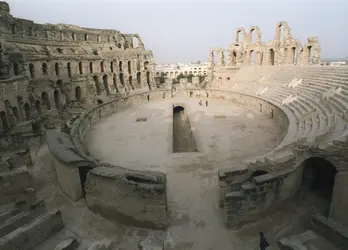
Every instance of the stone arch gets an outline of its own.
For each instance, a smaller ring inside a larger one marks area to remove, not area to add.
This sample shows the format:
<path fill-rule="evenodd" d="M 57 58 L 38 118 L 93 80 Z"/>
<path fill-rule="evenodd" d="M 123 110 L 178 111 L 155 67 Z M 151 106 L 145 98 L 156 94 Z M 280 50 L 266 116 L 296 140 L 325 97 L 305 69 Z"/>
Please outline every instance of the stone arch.
<path fill-rule="evenodd" d="M 35 107 L 38 113 L 41 114 L 42 112 L 41 102 L 38 100 L 36 100 L 35 105 Z"/>
<path fill-rule="evenodd" d="M 88 34 L 84 34 L 84 40 L 87 41 L 88 41 Z"/>
<path fill-rule="evenodd" d="M 89 69 L 90 73 L 93 73 L 94 69 L 93 64 L 93 62 L 89 62 Z"/>
<path fill-rule="evenodd" d="M 151 89 L 150 79 L 150 72 L 146 72 L 146 80 L 150 91 L 152 88 Z"/>
<path fill-rule="evenodd" d="M 134 89 L 132 76 L 129 76 L 128 81 L 128 82 L 130 85 L 133 91 Z"/>
<path fill-rule="evenodd" d="M 119 76 L 121 85 L 125 88 L 124 76 L 123 73 L 120 73 Z"/>
<path fill-rule="evenodd" d="M 71 77 L 72 75 L 71 68 L 71 64 L 72 63 L 68 62 L 67 65 L 68 76 Z"/>
<path fill-rule="evenodd" d="M 137 72 L 137 77 L 136 75 L 137 79 L 137 83 L 140 87 L 141 85 L 141 72 Z"/>
<path fill-rule="evenodd" d="M 236 66 L 237 62 L 237 53 L 234 49 L 232 52 L 232 65 L 235 66 Z"/>
<path fill-rule="evenodd" d="M 104 71 L 104 61 L 101 61 L 100 64 L 100 69 L 103 74 Z"/>
<path fill-rule="evenodd" d="M 97 76 L 93 76 L 93 78 L 97 94 L 98 95 L 102 94 L 101 93 L 101 90 L 99 80 Z"/>
<path fill-rule="evenodd" d="M 80 86 L 76 86 L 78 87 L 75 87 L 75 96 L 76 100 L 80 102 L 82 99 L 82 91 Z"/>
<path fill-rule="evenodd" d="M 24 104 L 24 109 L 26 120 L 30 120 L 31 116 L 31 108 L 29 104 L 27 103 Z"/>
<path fill-rule="evenodd" d="M 269 61 L 269 65 L 275 65 L 275 52 L 273 48 L 270 48 L 268 52 Z"/>
<path fill-rule="evenodd" d="M 132 72 L 132 66 L 131 61 L 130 59 L 127 63 L 128 69 L 128 73 L 131 74 Z"/>
<path fill-rule="evenodd" d="M 31 62 L 29 65 L 30 76 L 31 78 L 35 78 L 35 74 L 36 76 L 35 72 L 35 68 L 33 64 Z"/>
<path fill-rule="evenodd" d="M 144 64 L 144 68 L 145 70 L 149 70 L 149 61 L 145 61 Z"/>
<path fill-rule="evenodd" d="M 292 47 L 291 50 L 291 63 L 296 65 L 297 63 L 297 49 L 296 47 Z"/>
<path fill-rule="evenodd" d="M 0 117 L 3 129 L 5 132 L 9 130 L 9 125 L 7 120 L 6 113 L 3 111 L 0 112 Z"/>
<path fill-rule="evenodd" d="M 13 71 L 15 76 L 18 76 L 19 74 L 19 70 L 20 72 L 19 68 L 19 64 L 16 62 L 14 62 L 13 65 Z"/>
<path fill-rule="evenodd" d="M 55 64 L 55 70 L 56 76 L 59 76 L 60 72 L 59 64 L 57 61 Z"/>
<path fill-rule="evenodd" d="M 58 79 L 56 83 L 56 87 L 59 88 L 59 89 L 62 93 L 64 90 L 64 85 L 62 80 L 60 79 Z"/>
<path fill-rule="evenodd" d="M 135 37 L 132 37 L 132 48 L 137 48 L 141 45 L 140 44 L 139 40 L 137 36 L 133 36 Z"/>
<path fill-rule="evenodd" d="M 43 63 L 42 66 L 42 71 L 43 75 L 47 75 L 48 73 L 48 68 L 46 63 Z"/>
<path fill-rule="evenodd" d="M 235 32 L 235 41 L 233 42 L 238 43 L 243 43 L 244 38 L 245 34 L 245 32 L 244 28 L 238 28 Z"/>
<path fill-rule="evenodd" d="M 41 97 L 42 102 L 43 106 L 49 110 L 51 109 L 51 107 L 49 99 L 47 92 L 42 92 Z"/>
<path fill-rule="evenodd" d="M 110 61 L 110 71 L 113 72 L 114 72 L 114 66 L 113 61 Z"/>
<path fill-rule="evenodd" d="M 123 71 L 122 62 L 123 61 L 119 61 L 119 71 L 122 72 Z"/>
<path fill-rule="evenodd" d="M 322 198 L 328 202 L 326 210 L 328 210 L 331 202 L 335 180 L 336 175 L 338 171 L 337 170 L 334 164 L 323 158 L 319 157 L 310 157 L 303 161 L 300 166 L 303 169 L 301 181 L 303 191 L 308 191 Z"/>
<path fill-rule="evenodd" d="M 305 61 L 304 64 L 311 64 L 312 62 L 312 47 L 311 45 L 307 45 L 304 50 L 304 57 Z"/>
<path fill-rule="evenodd" d="M 260 42 L 261 40 L 261 33 L 259 27 L 255 26 L 251 26 L 249 29 L 248 33 L 249 41 L 250 44 L 254 44 Z"/>
<path fill-rule="evenodd" d="M 103 84 L 107 94 L 108 96 L 110 93 L 108 82 L 108 75 L 104 75 L 103 78 Z"/>
<path fill-rule="evenodd" d="M 58 111 L 61 107 L 61 97 L 60 92 L 57 88 L 54 92 L 54 101 L 56 109 L 58 109 Z"/>
<path fill-rule="evenodd" d="M 117 84 L 117 78 L 116 74 L 113 74 L 113 85 L 116 91 L 116 93 L 119 93 L 119 90 Z"/>
<path fill-rule="evenodd" d="M 83 63 L 81 62 L 79 62 L 79 73 L 82 74 L 83 74 Z"/>
<path fill-rule="evenodd" d="M 19 112 L 17 107 L 13 106 L 12 109 L 13 114 L 16 119 L 17 122 L 18 120 L 19 122 L 20 118 Z"/>
<path fill-rule="evenodd" d="M 285 37 L 289 34 L 286 34 L 289 29 L 289 27 L 287 23 L 288 22 L 281 21 L 283 22 L 279 22 L 276 26 L 275 31 L 275 40 L 281 40 L 285 39 Z"/>
<path fill-rule="evenodd" d="M 249 64 L 252 65 L 256 65 L 256 54 L 255 50 L 250 50 L 249 55 Z"/>

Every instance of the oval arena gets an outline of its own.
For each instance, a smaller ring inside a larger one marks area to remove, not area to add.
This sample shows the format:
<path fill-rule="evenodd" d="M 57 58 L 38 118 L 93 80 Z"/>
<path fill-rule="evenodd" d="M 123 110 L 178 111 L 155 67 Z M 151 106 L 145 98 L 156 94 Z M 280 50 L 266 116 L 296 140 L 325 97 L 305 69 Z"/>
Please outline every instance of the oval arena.
<path fill-rule="evenodd" d="M 0 2 L 1 35 L 0 40 L 0 133 L 0 249 L 75 249 L 79 250 L 106 249 L 198 249 L 255 249 L 259 242 L 259 232 L 264 232 L 270 245 L 269 249 L 346 249 L 348 242 L 346 230 L 348 200 L 344 191 L 348 178 L 347 172 L 348 67 L 320 66 L 321 48 L 318 38 L 310 36 L 303 45 L 292 34 L 286 21 L 276 24 L 274 40 L 264 42 L 257 26 L 236 29 L 232 43 L 227 49 L 213 48 L 209 51 L 207 75 L 194 76 L 190 79 L 183 77 L 175 83 L 170 76 L 161 85 L 155 73 L 155 61 L 151 50 L 147 50 L 139 35 L 122 33 L 117 30 L 90 29 L 66 24 L 37 24 L 31 21 L 12 17 L 8 3 Z"/>

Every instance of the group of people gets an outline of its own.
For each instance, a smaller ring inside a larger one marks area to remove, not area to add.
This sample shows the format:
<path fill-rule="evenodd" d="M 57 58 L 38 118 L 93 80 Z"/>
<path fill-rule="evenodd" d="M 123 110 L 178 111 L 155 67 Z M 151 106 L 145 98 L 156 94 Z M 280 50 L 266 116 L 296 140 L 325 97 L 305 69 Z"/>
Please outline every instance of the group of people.
<path fill-rule="evenodd" d="M 198 102 L 199 106 L 202 106 L 203 104 L 202 100 L 201 100 Z M 208 100 L 206 100 L 205 102 L 206 108 L 208 105 Z"/>

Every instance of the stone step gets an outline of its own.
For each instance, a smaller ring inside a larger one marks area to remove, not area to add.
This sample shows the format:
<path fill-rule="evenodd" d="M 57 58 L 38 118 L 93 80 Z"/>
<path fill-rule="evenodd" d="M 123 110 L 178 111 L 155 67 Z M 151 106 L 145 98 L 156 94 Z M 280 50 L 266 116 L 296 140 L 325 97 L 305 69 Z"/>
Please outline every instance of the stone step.
<path fill-rule="evenodd" d="M 6 220 L 4 222 L 0 227 L 0 237 L 2 237 L 10 233 L 20 227 L 26 224 L 40 216 L 46 212 L 46 209 L 43 202 L 38 203 L 40 204 L 34 206 L 28 211 L 19 213 L 11 217 L 10 217 Z"/>
<path fill-rule="evenodd" d="M 59 243 L 54 249 L 55 250 L 75 250 L 77 248 L 78 244 L 78 242 L 76 238 L 71 238 L 67 239 Z"/>
<path fill-rule="evenodd" d="M 64 226 L 61 218 L 61 214 L 59 210 L 53 210 L 55 211 L 45 213 L 41 216 L 27 224 L 19 228 L 8 234 L 0 239 L 0 250 L 31 250 L 40 243 L 53 234 L 61 230 Z"/>

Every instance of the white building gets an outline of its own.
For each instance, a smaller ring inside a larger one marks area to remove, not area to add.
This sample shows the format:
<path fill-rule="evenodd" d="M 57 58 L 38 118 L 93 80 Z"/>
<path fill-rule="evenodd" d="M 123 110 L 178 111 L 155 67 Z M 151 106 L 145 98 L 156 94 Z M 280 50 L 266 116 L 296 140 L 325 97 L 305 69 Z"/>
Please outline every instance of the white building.
<path fill-rule="evenodd" d="M 181 63 L 175 64 L 159 64 L 155 66 L 155 71 L 156 76 L 160 76 L 163 74 L 162 73 L 169 78 L 173 79 L 174 78 L 181 74 L 186 75 L 192 74 L 196 76 L 206 76 L 208 71 L 208 62 L 203 62 L 205 63 L 193 63 L 185 64 Z"/>

